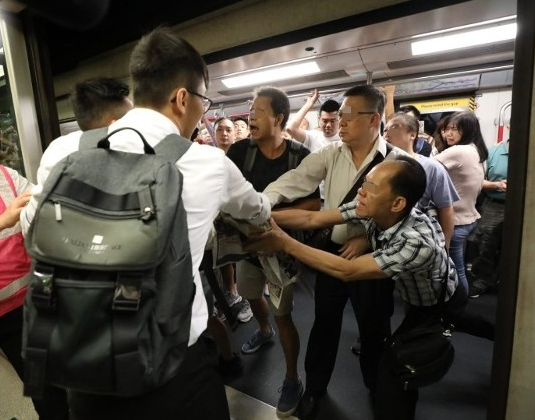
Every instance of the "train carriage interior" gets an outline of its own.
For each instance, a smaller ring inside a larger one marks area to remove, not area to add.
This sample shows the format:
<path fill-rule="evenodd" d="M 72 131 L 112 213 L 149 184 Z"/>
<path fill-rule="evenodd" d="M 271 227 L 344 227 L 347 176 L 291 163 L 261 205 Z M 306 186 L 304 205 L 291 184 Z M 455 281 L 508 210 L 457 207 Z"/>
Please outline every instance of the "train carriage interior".
<path fill-rule="evenodd" d="M 420 420 L 499 420 L 526 420 L 535 418 L 535 406 L 526 395 L 535 390 L 535 383 L 516 361 L 530 359 L 529 351 L 535 349 L 535 333 L 531 331 L 533 312 L 527 300 L 518 301 L 518 291 L 523 289 L 525 298 L 535 295 L 535 286 L 527 286 L 533 267 L 519 257 L 532 248 L 525 244 L 535 233 L 523 230 L 525 194 L 533 192 L 526 174 L 529 151 L 529 120 L 532 80 L 526 81 L 526 92 L 512 82 L 524 82 L 516 65 L 533 74 L 532 51 L 519 57 L 517 22 L 526 22 L 519 9 L 535 13 L 529 0 L 473 0 L 329 2 L 299 0 L 291 3 L 280 0 L 215 0 L 182 5 L 164 0 L 96 1 L 86 8 L 61 7 L 61 0 L 51 0 L 48 6 L 38 0 L 0 0 L 0 30 L 3 46 L 0 53 L 0 131 L 3 151 L 11 147 L 13 163 L 33 181 L 43 149 L 57 136 L 78 129 L 67 99 L 73 84 L 90 76 L 114 76 L 128 82 L 128 56 L 134 44 L 144 33 L 160 24 L 171 25 L 199 50 L 208 64 L 211 84 L 206 94 L 214 103 L 206 115 L 208 123 L 221 116 L 247 115 L 254 87 L 267 84 L 283 89 L 289 95 L 292 115 L 300 109 L 313 89 L 318 89 L 320 103 L 328 99 L 342 100 L 345 89 L 360 84 L 395 85 L 395 106 L 410 104 L 418 106 L 430 132 L 443 113 L 472 110 L 479 119 L 487 147 L 509 139 L 511 122 L 515 118 L 525 137 L 517 146 L 515 176 L 519 186 L 508 198 L 507 213 L 516 217 L 509 227 L 511 245 L 502 258 L 506 262 L 508 286 L 469 301 L 472 309 L 501 328 L 495 342 L 455 331 L 456 360 L 450 372 L 438 383 L 421 390 L 416 416 Z M 273 419 L 285 366 L 281 347 L 277 340 L 251 355 L 240 355 L 245 368 L 240 376 L 224 378 L 233 420 Z M 318 409 L 317 419 L 341 420 L 373 418 L 368 392 L 362 381 L 358 358 L 351 350 L 359 333 L 352 309 L 349 303 L 346 307 L 336 365 L 327 394 Z M 0 354 L 0 419 L 37 420 L 28 398 L 22 399 L 20 382 Z M 308 287 L 296 286 L 293 317 L 300 335 L 299 372 L 304 377 L 304 356 L 315 309 L 311 294 L 316 274 L 307 269 L 305 277 Z M 254 320 L 229 327 L 232 347 L 236 352 L 258 326 Z M 24 37 L 31 74 L 19 75 L 5 57 L 21 47 Z M 398 325 L 403 316 L 401 300 L 397 299 L 392 325 Z M 36 110 L 23 112 L 25 103 L 22 91 L 27 93 Z M 306 116 L 311 124 L 316 124 L 317 106 Z M 518 359 L 514 355 L 514 340 L 529 330 L 518 344 Z M 260 77 L 239 84 L 239 76 L 253 77 L 261 71 Z M 284 76 L 269 80 L 270 74 L 282 69 Z M 18 125 L 18 134 L 4 135 L 7 129 Z M 523 107 L 524 114 L 513 115 L 511 110 Z M 459 46 L 452 45 L 457 37 L 464 43 Z M 293 76 L 291 67 L 300 66 Z"/>

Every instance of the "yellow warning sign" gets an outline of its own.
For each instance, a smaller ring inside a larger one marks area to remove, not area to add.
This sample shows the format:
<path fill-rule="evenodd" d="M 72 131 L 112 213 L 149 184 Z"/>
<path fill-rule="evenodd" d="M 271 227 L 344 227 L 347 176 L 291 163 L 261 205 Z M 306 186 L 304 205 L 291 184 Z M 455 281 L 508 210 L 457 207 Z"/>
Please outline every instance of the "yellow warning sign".
<path fill-rule="evenodd" d="M 474 110 L 475 106 L 475 99 L 472 95 L 471 97 L 451 98 L 445 98 L 437 100 L 433 100 L 417 102 L 406 103 L 402 103 L 401 106 L 412 105 L 416 107 L 422 114 L 429 113 L 442 112 L 463 111 Z"/>

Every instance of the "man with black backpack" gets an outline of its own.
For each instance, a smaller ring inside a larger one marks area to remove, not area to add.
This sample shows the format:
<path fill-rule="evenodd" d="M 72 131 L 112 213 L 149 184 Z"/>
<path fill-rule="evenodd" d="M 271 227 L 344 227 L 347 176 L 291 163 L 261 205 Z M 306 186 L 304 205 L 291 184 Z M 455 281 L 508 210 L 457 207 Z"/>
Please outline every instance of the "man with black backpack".
<path fill-rule="evenodd" d="M 230 419 L 224 387 L 216 371 L 217 357 L 215 346 L 200 335 L 206 328 L 208 313 L 198 270 L 213 220 L 220 211 L 255 224 L 263 224 L 270 215 L 269 201 L 261 194 L 257 193 L 220 149 L 203 147 L 188 140 L 202 116 L 212 104 L 205 95 L 209 81 L 206 64 L 194 47 L 162 26 L 143 37 L 131 53 L 130 70 L 135 108 L 109 126 L 108 133 L 90 131 L 79 143 L 80 151 L 70 154 L 59 147 L 41 163 L 37 180 L 43 191 L 34 196 L 21 216 L 34 262 L 31 297 L 27 300 L 26 339 L 25 355 L 29 373 L 25 387 L 38 389 L 40 375 L 56 385 L 70 388 L 69 401 L 74 419 Z M 37 337 L 32 333 L 39 322 L 50 328 L 50 317 L 54 323 L 48 338 Z M 48 233 L 53 246 L 48 246 L 43 231 Z M 42 367 L 57 366 L 58 374 Z M 86 317 L 73 303 L 86 308 Z M 58 256 L 55 248 L 67 250 Z M 47 358 L 46 366 L 41 362 L 42 354 Z M 86 306 L 92 298 L 94 309 Z M 63 355 L 62 363 L 53 357 Z M 91 161 L 97 170 L 88 167 Z"/>
<path fill-rule="evenodd" d="M 289 116 L 290 105 L 287 95 L 282 91 L 276 88 L 264 86 L 256 89 L 250 111 L 249 120 L 250 138 L 233 144 L 227 154 L 257 191 L 262 191 L 268 184 L 295 167 L 309 154 L 309 150 L 296 141 L 284 139 L 282 133 Z M 242 347 L 242 352 L 246 354 L 254 353 L 274 336 L 275 332 L 268 320 L 269 306 L 263 295 L 264 285 L 268 283 L 274 316 L 278 328 L 286 362 L 286 373 L 277 407 L 277 416 L 282 417 L 290 416 L 294 411 L 303 391 L 303 385 L 297 371 L 297 361 L 299 353 L 299 336 L 291 316 L 293 305 L 293 283 L 274 290 L 274 283 L 270 282 L 258 259 L 238 261 L 236 275 L 239 294 L 249 300 L 253 314 L 260 327 Z M 282 205 L 297 208 L 316 210 L 320 208 L 319 190 L 315 189 L 305 199 L 298 202 Z M 279 298 L 276 305 L 274 298 Z"/>
<path fill-rule="evenodd" d="M 19 279 L 11 278 L 18 272 L 13 272 L 12 268 L 30 270 L 30 259 L 23 247 L 22 236 L 16 229 L 12 231 L 0 233 L 0 273 L 5 277 L 13 280 L 6 288 L 0 279 L 0 302 L 0 344 L 19 376 L 23 381 L 23 361 L 21 355 L 21 351 L 23 328 L 23 304 L 29 275 Z M 81 130 L 107 126 L 115 120 L 123 116 L 132 106 L 129 96 L 129 86 L 117 79 L 105 77 L 98 77 L 84 80 L 76 84 L 69 98 L 77 122 Z M 52 386 L 46 386 L 43 390 L 43 398 L 33 400 L 34 406 L 41 420 L 61 420 L 69 418 L 69 409 L 67 403 L 67 395 L 64 389 L 60 389 Z M 32 186 L 25 178 L 13 171 L 7 169 L 21 191 Z M 76 140 L 80 135 L 80 131 L 66 135 L 67 139 L 73 138 L 73 142 L 66 140 L 63 145 L 76 147 Z M 14 232 L 21 236 L 18 247 L 8 246 L 9 242 L 16 238 L 3 238 L 4 235 L 12 236 Z M 12 225 L 18 221 L 20 212 L 23 208 L 23 204 L 18 210 L 16 219 L 11 220 Z M 6 335 L 10 341 L 4 341 L 4 326 L 8 326 Z M 20 194 L 17 199 L 24 199 L 24 204 L 30 199 Z M 7 184 L 0 182 L 0 193 Z M 54 153 L 52 147 L 44 153 Z M 5 226 L 0 222 L 0 232 Z M 7 212 L 1 215 L 8 216 Z"/>

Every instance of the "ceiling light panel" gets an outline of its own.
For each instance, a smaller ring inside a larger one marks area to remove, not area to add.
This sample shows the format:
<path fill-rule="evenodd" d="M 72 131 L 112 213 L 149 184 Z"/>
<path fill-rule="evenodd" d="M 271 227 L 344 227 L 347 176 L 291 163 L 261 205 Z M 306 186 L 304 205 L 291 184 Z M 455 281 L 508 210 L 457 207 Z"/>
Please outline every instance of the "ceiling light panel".
<path fill-rule="evenodd" d="M 274 81 L 281 80 L 318 73 L 320 72 L 319 66 L 313 61 L 272 68 L 257 71 L 249 72 L 234 76 L 221 79 L 221 82 L 228 88 L 233 88 L 263 84 Z"/>
<path fill-rule="evenodd" d="M 458 49 L 499 42 L 515 39 L 517 26 L 515 22 L 510 24 L 502 25 L 448 35 L 444 35 L 424 40 L 412 42 L 411 46 L 413 56 L 454 50 Z"/>

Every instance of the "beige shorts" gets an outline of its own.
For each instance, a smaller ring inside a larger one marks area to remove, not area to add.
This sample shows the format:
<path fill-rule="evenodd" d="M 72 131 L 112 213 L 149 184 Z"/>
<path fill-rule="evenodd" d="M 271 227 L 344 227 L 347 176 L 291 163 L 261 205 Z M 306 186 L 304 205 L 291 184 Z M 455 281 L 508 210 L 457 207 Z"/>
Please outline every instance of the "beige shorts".
<path fill-rule="evenodd" d="M 255 265 L 246 261 L 239 261 L 236 265 L 236 277 L 238 292 L 244 299 L 258 299 L 263 296 L 264 288 L 267 280 L 262 269 Z M 294 284 L 292 283 L 282 289 L 277 289 L 280 294 L 280 302 L 278 308 L 273 305 L 270 298 L 269 299 L 274 316 L 281 316 L 291 314 L 293 307 L 293 290 Z M 270 294 L 276 292 L 273 289 Z"/>

